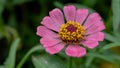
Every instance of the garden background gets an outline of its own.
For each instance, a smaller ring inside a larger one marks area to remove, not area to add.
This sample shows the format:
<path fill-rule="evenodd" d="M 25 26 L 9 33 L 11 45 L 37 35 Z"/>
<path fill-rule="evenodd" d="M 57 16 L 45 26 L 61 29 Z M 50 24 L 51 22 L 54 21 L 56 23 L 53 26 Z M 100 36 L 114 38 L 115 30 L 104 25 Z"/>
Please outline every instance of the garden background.
<path fill-rule="evenodd" d="M 120 68 L 120 0 L 70 0 L 72 1 L 68 0 L 0 0 L 0 68 L 65 68 L 69 67 L 70 68 Z M 43 17 L 48 15 L 51 10 L 55 8 L 59 8 L 62 9 L 64 5 L 68 5 L 70 4 L 74 5 L 78 8 L 88 8 L 91 13 L 94 12 L 98 12 L 102 18 L 106 27 L 105 31 L 104 29 L 105 36 L 105 40 L 101 42 L 100 43 L 98 47 L 94 49 L 91 49 L 87 50 L 87 55 L 83 57 L 79 58 L 71 58 L 75 61 L 72 61 L 71 67 L 67 66 L 69 65 L 68 59 L 69 57 L 65 55 L 64 51 L 61 51 L 60 53 L 53 55 L 51 55 L 45 52 L 44 47 L 43 49 L 39 42 L 40 36 L 39 38 L 36 34 L 36 30 L 37 26 L 39 26 L 41 21 Z"/>

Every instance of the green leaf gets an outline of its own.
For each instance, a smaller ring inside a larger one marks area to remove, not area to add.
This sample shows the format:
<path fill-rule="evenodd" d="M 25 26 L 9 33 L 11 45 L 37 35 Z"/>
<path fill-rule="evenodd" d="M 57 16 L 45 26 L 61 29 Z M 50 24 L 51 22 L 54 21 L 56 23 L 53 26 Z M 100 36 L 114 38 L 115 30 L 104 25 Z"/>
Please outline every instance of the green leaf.
<path fill-rule="evenodd" d="M 2 16 L 2 12 L 3 12 L 5 6 L 6 0 L 0 0 L 0 40 L 4 35 L 4 24 Z"/>
<path fill-rule="evenodd" d="M 105 45 L 102 49 L 104 50 L 109 49 L 115 47 L 120 46 L 120 43 L 118 42 L 114 42 L 116 43 L 112 43 Z"/>
<path fill-rule="evenodd" d="M 87 57 L 87 58 L 85 66 L 86 64 L 86 67 L 89 67 L 92 62 L 94 58 L 94 56 L 91 56 Z"/>
<path fill-rule="evenodd" d="M 0 0 L 0 16 L 1 16 L 3 9 L 4 11 L 4 5 L 5 7 L 6 0 Z"/>
<path fill-rule="evenodd" d="M 116 62 L 116 58 L 111 57 L 111 55 L 107 55 L 95 53 L 88 53 L 87 56 L 89 57 L 93 57 L 101 59 L 109 62 L 114 63 Z"/>
<path fill-rule="evenodd" d="M 11 13 L 9 18 L 8 21 L 8 25 L 12 27 L 17 27 L 16 19 L 15 14 Z"/>
<path fill-rule="evenodd" d="M 0 64 L 0 68 L 5 68 L 5 66 L 1 65 Z"/>
<path fill-rule="evenodd" d="M 15 60 L 16 54 L 16 50 L 20 42 L 20 38 L 18 38 L 14 40 L 10 48 L 9 54 L 8 57 L 5 62 L 5 68 L 15 68 Z"/>
<path fill-rule="evenodd" d="M 94 7 L 95 3 L 96 5 L 97 0 L 93 0 L 89 1 L 90 0 L 84 0 L 83 4 L 89 6 L 90 7 Z"/>
<path fill-rule="evenodd" d="M 4 29 L 4 25 L 3 20 L 1 15 L 0 17 L 0 39 L 4 36 L 5 30 Z"/>
<path fill-rule="evenodd" d="M 111 41 L 112 42 L 116 42 L 118 40 L 116 38 L 108 33 L 105 33 L 105 39 Z"/>
<path fill-rule="evenodd" d="M 112 5 L 113 17 L 113 28 L 114 32 L 117 32 L 120 24 L 120 0 L 112 0 Z"/>
<path fill-rule="evenodd" d="M 118 32 L 116 32 L 114 33 L 117 40 L 115 41 L 118 42 L 120 41 L 120 33 Z"/>
<path fill-rule="evenodd" d="M 68 57 L 65 53 L 65 48 L 61 50 L 62 51 L 58 53 L 59 56 L 65 59 L 69 58 Z"/>
<path fill-rule="evenodd" d="M 63 4 L 57 1 L 55 1 L 54 4 L 55 6 L 61 9 L 63 8 Z"/>
<path fill-rule="evenodd" d="M 65 61 L 64 59 L 64 63 L 58 56 L 52 55 L 42 55 L 38 57 L 34 57 L 33 55 L 32 60 L 35 67 L 36 68 L 66 68 Z"/>
<path fill-rule="evenodd" d="M 13 2 L 11 3 L 15 4 L 13 5 L 20 4 L 27 2 L 32 1 L 34 0 L 13 0 Z"/>
<path fill-rule="evenodd" d="M 16 68 L 22 68 L 22 66 L 30 55 L 35 52 L 38 51 L 44 50 L 43 49 L 41 45 L 38 45 L 34 47 L 29 50 L 26 55 L 25 55 L 17 66 Z"/>

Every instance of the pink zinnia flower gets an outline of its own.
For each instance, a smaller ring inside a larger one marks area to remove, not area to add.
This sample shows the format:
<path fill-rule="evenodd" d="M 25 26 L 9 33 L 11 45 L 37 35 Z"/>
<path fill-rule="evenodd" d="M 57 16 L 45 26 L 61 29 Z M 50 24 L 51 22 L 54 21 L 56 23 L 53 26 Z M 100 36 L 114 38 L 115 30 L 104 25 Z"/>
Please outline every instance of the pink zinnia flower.
<path fill-rule="evenodd" d="M 47 52 L 51 54 L 55 54 L 59 52 L 65 47 L 66 47 L 65 52 L 68 56 L 77 57 L 81 57 L 85 55 L 86 53 L 86 49 L 83 47 L 87 47 L 92 49 L 96 47 L 97 46 L 99 41 L 103 41 L 104 37 L 104 33 L 102 32 L 101 31 L 105 29 L 105 27 L 103 21 L 101 19 L 100 15 L 97 13 L 88 14 L 88 9 L 78 9 L 76 10 L 75 6 L 71 5 L 69 6 L 64 6 L 63 10 L 64 14 L 63 14 L 61 10 L 57 8 L 49 12 L 49 16 L 44 17 L 41 23 L 42 25 L 37 27 L 37 35 L 43 37 L 40 40 L 40 42 Z M 65 15 L 65 19 L 64 21 L 64 17 Z"/>

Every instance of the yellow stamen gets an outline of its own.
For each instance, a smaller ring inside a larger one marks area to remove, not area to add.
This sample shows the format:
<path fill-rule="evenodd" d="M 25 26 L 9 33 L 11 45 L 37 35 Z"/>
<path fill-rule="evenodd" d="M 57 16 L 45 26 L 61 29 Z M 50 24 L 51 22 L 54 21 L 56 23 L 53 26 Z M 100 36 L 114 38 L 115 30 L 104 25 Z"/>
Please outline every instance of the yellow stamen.
<path fill-rule="evenodd" d="M 85 30 L 85 29 L 82 25 L 77 22 L 72 21 L 68 21 L 66 24 L 62 24 L 60 29 L 59 32 L 60 37 L 65 43 L 70 44 L 74 44 L 78 43 L 83 40 L 84 40 Z"/>

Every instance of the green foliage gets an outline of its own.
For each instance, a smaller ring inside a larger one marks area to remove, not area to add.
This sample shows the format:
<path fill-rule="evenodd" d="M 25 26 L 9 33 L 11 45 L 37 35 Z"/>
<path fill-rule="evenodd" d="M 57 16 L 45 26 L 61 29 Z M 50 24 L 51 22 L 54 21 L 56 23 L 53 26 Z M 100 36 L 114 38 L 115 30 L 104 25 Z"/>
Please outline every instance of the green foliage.
<path fill-rule="evenodd" d="M 111 42 L 115 42 L 118 41 L 115 37 L 110 34 L 106 33 L 105 34 L 105 39 L 111 41 Z"/>
<path fill-rule="evenodd" d="M 12 4 L 16 5 L 20 4 L 31 1 L 33 0 L 13 0 L 12 3 Z"/>
<path fill-rule="evenodd" d="M 43 49 L 40 45 L 38 45 L 36 46 L 31 49 L 29 49 L 31 50 L 27 52 L 27 53 L 20 62 L 17 67 L 17 68 L 21 68 L 22 66 L 30 55 L 35 52 L 38 51 L 44 50 Z"/>
<path fill-rule="evenodd" d="M 118 55 L 114 55 L 114 56 L 113 58 L 112 54 L 104 54 L 92 53 L 88 53 L 87 56 L 89 56 L 90 58 L 90 56 L 100 59 L 113 63 L 117 63 L 117 60 L 119 63 L 118 59 L 120 60 L 119 58 L 117 58 L 115 57 L 118 57 Z M 119 57 L 120 57 L 120 56 L 119 56 Z"/>
<path fill-rule="evenodd" d="M 112 4 L 113 16 L 113 28 L 114 32 L 117 32 L 119 28 L 120 24 L 120 0 L 112 0 Z"/>
<path fill-rule="evenodd" d="M 0 0 L 0 18 L 2 13 L 3 12 L 6 1 L 7 0 Z"/>
<path fill-rule="evenodd" d="M 13 40 L 13 42 L 10 49 L 8 57 L 5 62 L 5 67 L 8 68 L 15 68 L 15 63 L 16 51 L 18 46 L 20 42 L 20 39 L 18 37 L 17 40 L 16 38 L 14 42 Z"/>
<path fill-rule="evenodd" d="M 61 3 L 57 1 L 55 1 L 54 4 L 55 6 L 62 9 L 64 5 Z"/>
<path fill-rule="evenodd" d="M 89 1 L 90 0 L 86 0 L 82 3 L 88 6 L 92 7 L 96 4 L 97 0 L 93 0 Z"/>
<path fill-rule="evenodd" d="M 0 40 L 4 35 L 4 27 L 3 20 L 0 16 Z"/>
<path fill-rule="evenodd" d="M 90 66 L 95 57 L 93 56 L 86 56 L 89 58 L 87 58 L 85 66 L 88 67 Z"/>
<path fill-rule="evenodd" d="M 0 66 L 0 68 L 6 68 L 4 66 Z"/>
<path fill-rule="evenodd" d="M 110 49 L 114 47 L 120 46 L 120 42 L 114 42 L 116 43 L 111 43 L 104 46 L 103 49 L 103 50 Z"/>
<path fill-rule="evenodd" d="M 48 55 L 41 55 L 43 56 L 34 57 L 33 55 L 32 60 L 35 67 L 36 68 L 66 68 L 66 63 L 57 56 L 53 55 L 55 56 L 50 55 L 52 56 Z"/>
<path fill-rule="evenodd" d="M 32 68 L 32 66 L 36 68 L 96 68 L 100 67 L 100 64 L 105 61 L 116 64 L 120 66 L 120 54 L 116 53 L 111 49 L 114 47 L 120 47 L 120 18 L 120 0 L 113 0 L 109 1 L 105 0 L 90 0 L 92 1 L 86 0 L 77 0 L 73 1 L 63 0 L 57 1 L 59 0 L 49 0 L 51 1 L 45 0 L 0 0 L 0 66 L 1 64 L 0 68 Z M 78 8 L 87 8 L 89 9 L 89 13 L 96 12 L 98 12 L 104 21 L 104 24 L 107 26 L 105 32 L 104 30 L 105 36 L 105 40 L 101 42 L 99 46 L 97 48 L 93 49 L 87 49 L 87 53 L 86 56 L 79 58 L 69 58 L 65 53 L 65 49 L 64 49 L 59 53 L 55 55 L 51 55 L 47 54 L 42 46 L 39 42 L 40 37 L 36 36 L 36 30 L 37 26 L 41 25 L 41 22 L 44 17 L 49 15 L 49 11 L 50 11 L 55 8 L 57 8 L 64 9 L 62 8 L 66 5 L 71 5 L 71 4 L 76 6 Z M 8 52 L 8 48 L 10 47 L 10 49 Z M 18 51 L 18 53 L 16 56 L 16 52 Z M 36 45 L 36 44 L 40 44 L 41 45 Z M 5 62 L 4 64 L 4 60 L 6 60 Z M 9 44 L 13 43 L 12 44 L 12 45 Z M 120 52 L 120 50 L 117 51 Z M 27 59 L 30 58 L 32 59 Z M 112 10 L 111 8 L 112 6 Z M 20 42 L 21 40 L 21 44 Z M 7 55 L 8 53 L 8 57 Z"/>

